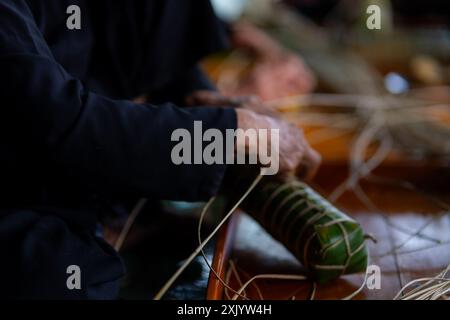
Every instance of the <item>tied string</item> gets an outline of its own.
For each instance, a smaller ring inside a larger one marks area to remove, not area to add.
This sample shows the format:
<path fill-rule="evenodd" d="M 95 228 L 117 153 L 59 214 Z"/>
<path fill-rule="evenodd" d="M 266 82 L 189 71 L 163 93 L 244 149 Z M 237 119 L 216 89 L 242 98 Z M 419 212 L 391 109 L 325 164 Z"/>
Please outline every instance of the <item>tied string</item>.
<path fill-rule="evenodd" d="M 267 195 L 267 200 L 263 203 L 262 210 L 258 210 L 258 219 L 262 224 L 266 220 L 269 229 L 271 229 L 275 234 L 277 230 L 279 235 L 283 233 L 278 230 L 284 226 L 286 217 L 292 213 L 298 212 L 298 219 L 309 214 L 310 216 L 293 241 L 289 241 L 289 235 L 295 222 L 290 223 L 288 227 L 289 231 L 286 233 L 284 242 L 288 247 L 295 248 L 298 256 L 303 252 L 303 265 L 308 266 L 307 255 L 308 247 L 312 239 L 317 236 L 317 230 L 309 237 L 303 249 L 300 249 L 300 240 L 305 232 L 305 228 L 322 218 L 330 219 L 328 222 L 320 224 L 320 227 L 325 228 L 335 225 L 339 226 L 343 236 L 339 242 L 333 244 L 333 246 L 345 241 L 346 257 L 345 265 L 313 265 L 314 268 L 321 269 L 339 270 L 344 274 L 353 256 L 365 248 L 365 244 L 363 243 L 352 251 L 348 234 L 342 223 L 347 222 L 355 222 L 354 220 L 346 216 L 338 218 L 330 213 L 321 199 L 313 199 L 306 200 L 308 193 L 306 185 L 297 181 L 293 181 L 288 183 L 278 186 Z M 235 292 L 235 295 L 230 299 L 235 300 L 240 297 L 247 287 L 252 284 L 257 288 L 254 282 L 261 279 L 288 280 L 302 281 L 309 279 L 302 275 L 270 274 L 261 274 L 253 277 L 244 284 L 241 284 L 241 288 Z M 366 267 L 365 279 L 359 288 L 347 296 L 342 300 L 350 300 L 360 293 L 364 288 L 366 284 L 368 275 Z M 276 223 L 280 219 L 276 217 L 282 212 L 287 212 L 281 224 L 277 228 Z M 313 300 L 315 295 L 317 284 L 313 282 L 313 290 L 309 299 Z M 273 212 L 273 217 L 268 216 L 269 208 L 274 207 L 274 202 L 276 208 Z M 292 208 L 286 208 L 288 210 L 280 210 L 286 207 L 288 203 L 293 203 Z M 301 211 L 298 204 L 302 204 L 304 208 Z M 275 204 L 277 199 L 280 204 Z M 329 250 L 328 246 L 325 250 Z"/>
<path fill-rule="evenodd" d="M 414 280 L 405 285 L 400 291 L 394 298 L 394 300 L 435 300 L 442 299 L 449 300 L 450 288 L 450 278 L 447 277 L 447 275 L 450 271 L 450 263 L 445 270 L 434 277 L 428 278 L 422 278 Z M 415 284 L 425 282 L 414 289 L 413 289 L 405 293 L 405 291 Z"/>
<path fill-rule="evenodd" d="M 230 211 L 226 214 L 224 218 L 212 232 L 198 247 L 186 260 L 183 264 L 173 275 L 159 291 L 155 296 L 154 300 L 159 300 L 163 297 L 173 284 L 183 272 L 192 262 L 196 258 L 198 254 L 202 253 L 203 249 L 232 215 L 250 193 L 261 180 L 263 176 L 263 171 L 257 176 L 251 185 L 241 198 L 237 202 Z M 204 213 L 209 208 L 216 198 L 214 197 L 209 200 L 204 209 Z M 215 272 L 215 273 L 217 277 L 217 273 Z M 264 167 L 262 170 L 265 170 Z"/>
<path fill-rule="evenodd" d="M 279 239 L 283 239 L 282 242 L 294 252 L 298 258 L 302 257 L 302 261 L 305 267 L 311 267 L 315 269 L 332 270 L 341 270 L 341 274 L 345 274 L 346 271 L 351 262 L 353 257 L 366 247 L 363 241 L 355 250 L 351 250 L 350 235 L 345 228 L 344 223 L 356 223 L 354 220 L 341 214 L 337 215 L 336 210 L 330 209 L 330 205 L 326 203 L 320 198 L 309 191 L 306 185 L 297 181 L 293 181 L 289 183 L 280 185 L 272 191 L 259 214 L 258 218 L 261 222 L 270 221 L 266 225 L 273 234 L 278 234 Z M 308 260 L 308 255 L 311 243 L 314 238 L 318 236 L 319 231 L 324 228 L 328 228 L 335 225 L 338 227 L 342 235 L 342 238 L 323 249 L 323 253 L 344 242 L 346 253 L 346 262 L 342 265 L 325 265 L 311 264 Z M 306 241 L 302 241 L 308 229 L 316 223 L 316 227 Z M 300 220 L 305 220 L 299 231 L 294 228 Z M 298 213 L 292 221 L 288 221 L 292 213 Z M 281 212 L 284 212 L 278 227 L 276 225 L 280 218 Z M 274 206 L 274 202 L 277 208 L 273 211 L 267 210 Z M 289 203 L 293 203 L 290 207 L 286 207 Z M 272 212 L 272 217 L 269 216 L 268 212 Z M 327 222 L 318 222 L 324 220 Z M 283 208 L 287 210 L 279 210 Z"/>
<path fill-rule="evenodd" d="M 114 245 L 114 249 L 118 252 L 120 252 L 125 241 L 137 217 L 141 212 L 147 203 L 149 199 L 141 198 L 137 203 L 131 212 Z"/>

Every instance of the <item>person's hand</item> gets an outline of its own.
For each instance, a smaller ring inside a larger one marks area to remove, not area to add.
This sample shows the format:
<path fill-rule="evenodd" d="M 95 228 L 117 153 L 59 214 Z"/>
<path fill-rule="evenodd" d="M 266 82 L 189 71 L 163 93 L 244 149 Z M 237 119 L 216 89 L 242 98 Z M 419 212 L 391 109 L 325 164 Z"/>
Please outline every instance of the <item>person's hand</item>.
<path fill-rule="evenodd" d="M 321 162 L 321 155 L 310 146 L 302 132 L 299 128 L 280 119 L 258 114 L 249 110 L 241 109 L 237 109 L 238 128 L 243 130 L 252 129 L 279 129 L 279 172 L 278 177 L 285 177 L 291 175 L 295 175 L 304 180 L 311 180 L 317 172 Z M 245 147 L 250 148 L 250 146 Z"/>
<path fill-rule="evenodd" d="M 227 92 L 227 94 L 234 95 L 242 95 L 255 94 L 261 97 L 262 100 L 269 101 L 300 94 L 304 94 L 312 92 L 315 86 L 316 80 L 309 70 L 297 56 L 288 53 L 278 56 L 273 56 L 259 60 L 254 65 L 241 81 L 239 85 L 231 92 Z"/>
<path fill-rule="evenodd" d="M 278 177 L 282 178 L 294 174 L 300 178 L 306 180 L 311 180 L 317 172 L 321 162 L 321 156 L 308 143 L 301 129 L 279 118 L 277 112 L 266 105 L 258 98 L 254 96 L 232 97 L 227 97 L 217 92 L 211 91 L 196 91 L 187 98 L 188 105 L 194 106 L 231 107 L 236 109 L 238 121 L 238 128 L 243 130 L 254 129 L 279 129 L 279 172 Z M 236 148 L 243 147 L 248 150 L 256 147 L 247 145 L 245 146 L 236 146 Z"/>
<path fill-rule="evenodd" d="M 309 93 L 314 89 L 316 83 L 316 79 L 311 71 L 303 62 L 301 58 L 285 49 L 261 30 L 247 23 L 240 23 L 235 25 L 233 30 L 232 41 L 235 47 L 248 51 L 255 57 L 255 64 L 241 81 L 238 87 L 231 92 L 226 92 L 227 94 L 236 95 L 243 95 L 254 94 L 259 96 L 265 101 L 271 100 L 293 95 Z"/>

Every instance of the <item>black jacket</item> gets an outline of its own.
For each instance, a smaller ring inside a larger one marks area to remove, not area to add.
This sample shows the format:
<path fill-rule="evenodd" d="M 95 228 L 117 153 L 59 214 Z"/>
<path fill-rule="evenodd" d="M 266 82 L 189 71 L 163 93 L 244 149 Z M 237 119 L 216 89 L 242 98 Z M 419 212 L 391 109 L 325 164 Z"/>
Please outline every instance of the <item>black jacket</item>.
<path fill-rule="evenodd" d="M 41 206 L 77 206 L 88 197 L 119 197 L 129 195 L 162 199 L 185 200 L 204 200 L 217 192 L 225 170 L 225 165 L 175 166 L 170 157 L 173 144 L 170 140 L 173 129 L 186 128 L 193 131 L 193 120 L 202 120 L 204 128 L 232 129 L 236 127 L 236 114 L 232 109 L 194 108 L 181 108 L 182 97 L 191 90 L 210 87 L 195 64 L 204 55 L 224 48 L 223 35 L 208 0 L 136 0 L 132 1 L 82 0 L 0 0 L 0 180 L 2 184 L 0 196 L 0 207 Z M 82 30 L 69 30 L 66 26 L 67 6 L 77 4 L 82 12 Z M 148 94 L 156 104 L 135 104 L 129 100 L 143 93 Z"/>

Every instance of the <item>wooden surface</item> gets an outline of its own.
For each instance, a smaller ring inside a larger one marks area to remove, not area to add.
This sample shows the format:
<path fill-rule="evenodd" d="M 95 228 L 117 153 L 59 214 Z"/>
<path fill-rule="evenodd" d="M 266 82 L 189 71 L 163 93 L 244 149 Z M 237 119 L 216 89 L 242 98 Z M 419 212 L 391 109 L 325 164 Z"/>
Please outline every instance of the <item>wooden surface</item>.
<path fill-rule="evenodd" d="M 405 284 L 416 278 L 433 276 L 442 271 L 450 262 L 450 213 L 443 213 L 442 207 L 435 202 L 435 197 L 450 203 L 450 170 L 446 161 L 436 160 L 421 161 L 404 159 L 393 153 L 373 175 L 390 178 L 365 181 L 360 185 L 371 202 L 363 201 L 353 192 L 347 192 L 337 201 L 337 206 L 349 214 L 361 223 L 365 231 L 377 239 L 377 243 L 368 242 L 370 253 L 370 263 L 379 266 L 381 270 L 381 290 L 366 289 L 355 298 L 360 299 L 392 299 Z M 213 266 L 228 274 L 230 286 L 235 289 L 240 288 L 241 284 L 256 275 L 265 273 L 288 274 L 302 274 L 302 266 L 283 246 L 268 235 L 254 220 L 243 214 L 238 214 L 232 223 L 237 225 L 231 247 L 227 238 L 233 234 L 229 229 L 221 234 L 217 248 Z M 348 153 L 351 142 L 350 136 L 343 135 L 314 146 L 324 155 L 324 163 L 312 186 L 323 195 L 328 196 L 348 175 Z M 266 280 L 257 280 L 244 292 L 249 299 L 309 299 L 313 285 L 310 281 Z M 343 277 L 329 284 L 317 287 L 315 299 L 341 299 L 354 291 L 363 283 L 364 275 L 358 274 Z M 232 293 L 227 291 L 215 277 L 210 275 L 208 299 L 226 299 L 232 297 Z M 426 194 L 401 186 L 406 181 L 412 183 Z M 229 260 L 233 261 L 238 272 L 231 272 Z"/>

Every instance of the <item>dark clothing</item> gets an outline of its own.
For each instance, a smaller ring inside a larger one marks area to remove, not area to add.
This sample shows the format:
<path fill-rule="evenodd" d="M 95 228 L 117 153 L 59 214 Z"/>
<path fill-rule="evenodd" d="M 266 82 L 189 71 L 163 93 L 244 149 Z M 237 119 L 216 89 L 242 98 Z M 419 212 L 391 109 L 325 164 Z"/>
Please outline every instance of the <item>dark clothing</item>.
<path fill-rule="evenodd" d="M 205 55 L 223 48 L 223 34 L 207 0 L 137 0 L 133 1 L 79 0 L 0 0 L 0 176 L 2 183 L 0 198 L 0 250 L 14 255 L 0 264 L 0 272 L 4 269 L 29 282 L 13 290 L 3 290 L 0 296 L 8 292 L 16 292 L 13 297 L 64 297 L 111 298 L 115 291 L 104 291 L 76 293 L 70 292 L 61 293 L 61 268 L 66 264 L 86 264 L 84 274 L 91 280 L 97 272 L 101 277 L 92 281 L 95 285 L 118 279 L 117 267 L 103 268 L 108 258 L 115 265 L 119 258 L 97 243 L 94 237 L 86 235 L 87 230 L 92 230 L 103 204 L 136 197 L 175 200 L 205 200 L 216 193 L 224 175 L 225 165 L 175 166 L 171 160 L 171 133 L 178 128 L 186 128 L 192 133 L 195 119 L 203 121 L 203 129 L 216 128 L 222 131 L 236 128 L 236 114 L 232 109 L 181 108 L 177 104 L 189 91 L 211 87 L 195 64 Z M 69 30 L 66 26 L 66 8 L 77 4 L 81 10 L 81 30 Z M 40 288 L 29 289 L 42 270 L 48 294 L 39 296 Z M 146 93 L 155 104 L 135 104 L 128 100 Z"/>
<path fill-rule="evenodd" d="M 2 241 L 0 245 L 3 257 L 0 269 L 3 274 L 0 297 L 5 299 L 116 299 L 119 286 L 119 281 L 123 274 L 123 267 L 119 256 L 114 250 L 100 238 L 95 236 L 93 230 L 61 218 L 50 211 L 32 210 L 12 210 L 7 214 L 0 215 L 0 237 Z M 81 290 L 69 290 L 66 284 L 68 278 L 71 274 L 67 272 L 67 268 L 72 265 L 77 265 L 80 269 Z"/>

